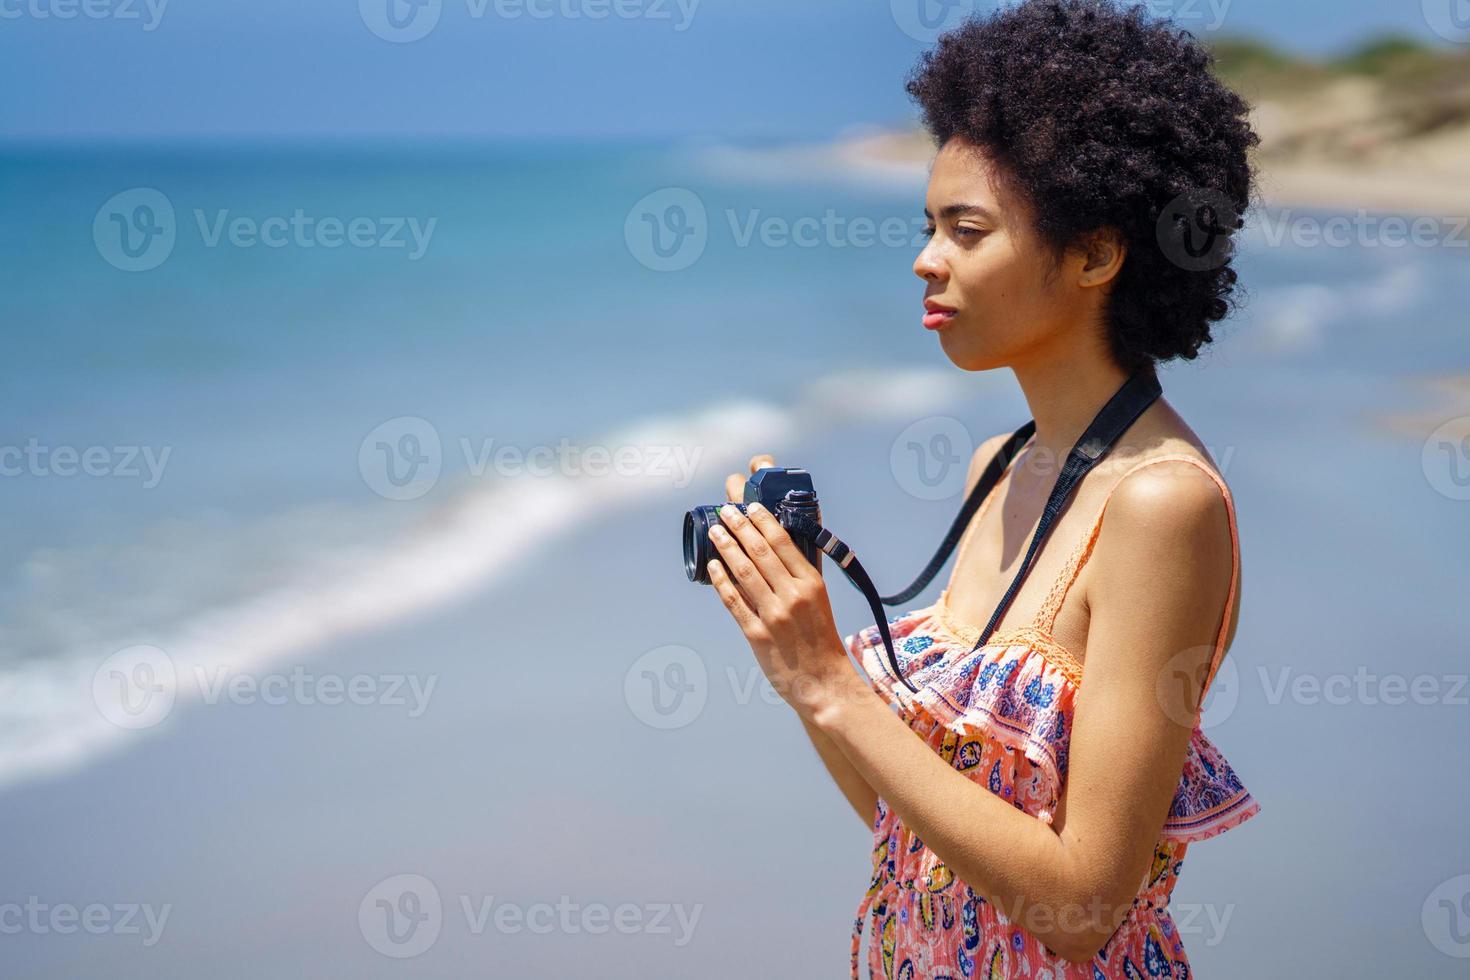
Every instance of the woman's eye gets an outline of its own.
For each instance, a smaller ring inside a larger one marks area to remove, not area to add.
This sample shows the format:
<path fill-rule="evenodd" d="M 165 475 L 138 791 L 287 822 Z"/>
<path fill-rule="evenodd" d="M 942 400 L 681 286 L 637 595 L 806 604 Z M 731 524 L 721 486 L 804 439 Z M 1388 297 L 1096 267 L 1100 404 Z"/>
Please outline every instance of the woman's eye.
<path fill-rule="evenodd" d="M 971 238 L 983 235 L 984 231 L 980 229 L 963 226 L 956 226 L 954 229 L 954 236 L 961 238 Z M 927 227 L 921 233 L 925 239 L 931 239 L 936 233 L 936 227 Z"/>

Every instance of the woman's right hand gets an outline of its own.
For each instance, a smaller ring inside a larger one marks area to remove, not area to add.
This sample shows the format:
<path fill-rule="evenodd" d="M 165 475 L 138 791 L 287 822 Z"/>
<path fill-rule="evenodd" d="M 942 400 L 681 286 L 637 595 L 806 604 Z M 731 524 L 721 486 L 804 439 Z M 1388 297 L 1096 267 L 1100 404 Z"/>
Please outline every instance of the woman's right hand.
<path fill-rule="evenodd" d="M 733 473 L 727 476 L 726 481 L 727 501 L 733 503 L 743 503 L 745 485 L 749 477 L 754 475 L 761 468 L 775 466 L 774 457 L 768 454 L 758 454 L 749 460 L 749 473 L 744 475 L 737 473 Z M 749 604 L 750 598 L 740 586 L 737 580 L 736 588 Z"/>
<path fill-rule="evenodd" d="M 749 477 L 754 475 L 761 468 L 772 467 L 776 465 L 773 457 L 768 454 L 759 454 L 751 458 L 749 465 L 749 473 L 744 475 L 733 473 L 728 476 L 726 480 L 727 500 L 732 503 L 742 503 L 744 499 L 744 487 Z"/>

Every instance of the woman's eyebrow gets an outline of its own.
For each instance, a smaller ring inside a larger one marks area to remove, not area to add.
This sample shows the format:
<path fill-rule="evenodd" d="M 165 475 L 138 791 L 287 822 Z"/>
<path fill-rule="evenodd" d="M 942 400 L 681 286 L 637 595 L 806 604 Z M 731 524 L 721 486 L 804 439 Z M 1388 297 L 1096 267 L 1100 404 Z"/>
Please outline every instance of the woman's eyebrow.
<path fill-rule="evenodd" d="M 941 208 L 941 216 L 948 219 L 969 215 L 973 215 L 992 222 L 995 218 L 987 209 L 980 205 L 961 203 L 952 203 Z M 924 213 L 925 217 L 932 219 L 933 215 L 926 207 Z"/>

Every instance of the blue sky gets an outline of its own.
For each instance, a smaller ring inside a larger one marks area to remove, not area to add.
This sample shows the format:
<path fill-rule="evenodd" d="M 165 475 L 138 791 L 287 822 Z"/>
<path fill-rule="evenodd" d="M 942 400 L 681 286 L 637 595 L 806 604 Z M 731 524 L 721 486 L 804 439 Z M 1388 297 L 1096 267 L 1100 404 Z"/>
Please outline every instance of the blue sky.
<path fill-rule="evenodd" d="M 926 43 L 899 26 L 917 0 L 400 0 L 398 22 L 383 21 L 385 0 L 0 0 L 0 74 L 8 96 L 0 105 L 0 137 L 28 139 L 484 138 L 499 139 L 825 138 L 857 124 L 894 124 L 913 117 L 901 81 Z M 1338 50 L 1377 30 L 1395 30 L 1434 40 L 1418 0 L 1154 0 L 1150 6 L 1192 28 L 1258 35 L 1307 54 Z M 417 41 L 386 41 L 367 26 L 375 17 L 380 24 L 433 24 Z M 970 6 L 994 0 L 947 0 Z M 416 11 L 409 3 L 440 4 Z"/>

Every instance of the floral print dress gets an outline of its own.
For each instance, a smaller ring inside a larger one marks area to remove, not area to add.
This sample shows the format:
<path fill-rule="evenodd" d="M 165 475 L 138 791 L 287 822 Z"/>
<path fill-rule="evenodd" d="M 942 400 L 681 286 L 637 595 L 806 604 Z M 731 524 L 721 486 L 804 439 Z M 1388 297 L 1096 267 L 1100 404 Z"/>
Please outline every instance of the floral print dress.
<path fill-rule="evenodd" d="M 869 976 L 895 980 L 1026 977 L 1030 980 L 1191 977 L 1188 960 L 1167 906 L 1189 844 L 1224 832 L 1256 814 L 1260 807 L 1201 729 L 1198 712 L 1179 784 L 1151 862 L 1127 917 L 1089 964 L 1065 961 L 952 873 L 880 798 L 874 818 L 872 881 L 858 908 L 851 944 L 851 976 L 857 980 L 864 921 L 873 920 L 868 953 Z M 888 699 L 912 730 L 949 764 L 1025 812 L 1049 824 L 1065 784 L 1074 703 L 1082 681 L 1082 664 L 1052 639 L 1051 628 L 1067 592 L 1090 555 L 1102 521 L 1106 498 L 1091 528 L 1068 561 L 1032 625 L 993 634 L 985 646 L 972 651 L 981 630 L 956 620 L 946 605 L 947 589 L 932 606 L 904 614 L 889 624 L 901 670 L 919 691 L 912 694 L 892 676 L 876 624 L 845 638 L 878 693 Z M 1172 454 L 1149 458 L 1126 472 L 1172 458 L 1196 464 L 1213 478 L 1224 495 L 1229 516 L 1235 572 L 1205 686 L 1220 666 L 1238 586 L 1239 542 L 1233 499 L 1224 481 L 1195 457 Z M 979 523 L 995 494 L 991 491 L 972 526 Z"/>

